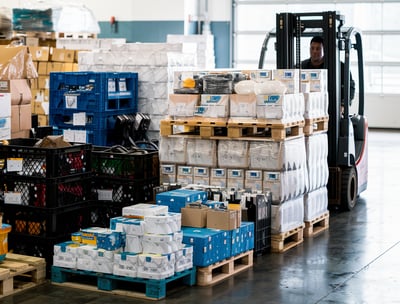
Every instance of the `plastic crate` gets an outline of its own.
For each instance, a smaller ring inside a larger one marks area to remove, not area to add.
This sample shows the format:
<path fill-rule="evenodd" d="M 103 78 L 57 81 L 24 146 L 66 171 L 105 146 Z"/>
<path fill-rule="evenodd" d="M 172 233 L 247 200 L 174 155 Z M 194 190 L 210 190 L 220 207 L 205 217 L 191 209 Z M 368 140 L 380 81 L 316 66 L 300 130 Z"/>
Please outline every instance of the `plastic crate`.
<path fill-rule="evenodd" d="M 98 201 L 118 203 L 124 206 L 152 201 L 153 199 L 154 188 L 158 185 L 159 180 L 157 178 L 137 180 L 133 181 L 121 179 L 117 179 L 101 177 L 95 177 L 92 188 Z"/>
<path fill-rule="evenodd" d="M 36 139 L 31 139 L 21 138 L 9 140 L 9 145 L 0 145 L 0 175 L 15 176 L 25 176 L 38 177 L 53 178 L 89 172 L 91 168 L 91 154 L 92 146 L 88 144 L 74 144 L 68 147 L 58 148 L 42 148 L 33 146 L 39 141 Z"/>
<path fill-rule="evenodd" d="M 128 149 L 120 146 L 110 147 L 93 146 L 92 157 L 93 162 L 92 166 L 93 172 L 96 176 L 108 178 L 111 177 L 132 180 L 159 178 L 160 175 L 159 170 L 159 156 L 158 151 L 150 151 L 142 149 Z"/>
<path fill-rule="evenodd" d="M 3 205 L 4 213 L 3 221 L 12 226 L 12 233 L 24 236 L 57 237 L 79 231 L 80 229 L 89 227 L 90 223 L 90 211 L 91 204 L 86 202 L 81 202 L 67 208 L 66 207 L 52 208 L 38 208 L 29 206 L 11 205 Z"/>
<path fill-rule="evenodd" d="M 73 109 L 84 111 L 94 110 L 99 111 L 130 110 L 137 111 L 138 91 L 138 74 L 135 72 L 52 72 L 50 75 L 50 115 L 54 109 L 64 110 Z"/>
<path fill-rule="evenodd" d="M 253 222 L 254 222 L 254 254 L 258 255 L 269 252 L 271 248 L 271 206 L 272 198 L 270 193 L 265 194 L 260 194 L 255 196 L 251 202 L 247 202 L 247 220 Z"/>
<path fill-rule="evenodd" d="M 64 110 L 56 110 L 49 115 L 49 121 L 50 125 L 55 126 L 62 129 L 75 128 L 84 128 L 92 130 L 99 129 L 114 129 L 116 125 L 117 117 L 119 115 L 134 115 L 134 113 L 129 113 L 123 110 L 119 110 L 104 112 L 87 112 L 77 111 L 73 110 L 68 112 Z M 79 114 L 82 118 L 77 118 Z"/>
<path fill-rule="evenodd" d="M 109 129 L 96 129 L 80 127 L 73 127 L 69 128 L 53 128 L 53 135 L 62 135 L 70 141 L 72 142 L 87 143 L 92 145 L 103 146 L 112 146 L 118 144 L 120 144 L 122 140 L 122 136 L 118 134 L 113 130 Z"/>
<path fill-rule="evenodd" d="M 0 189 L 5 192 L 4 195 L 4 201 L 5 205 L 13 204 L 16 205 L 32 206 L 46 208 L 51 208 L 64 206 L 91 199 L 91 179 L 92 175 L 90 172 L 71 177 L 51 178 L 44 178 L 26 177 L 22 176 L 18 177 L 5 177 L 1 180 Z"/>

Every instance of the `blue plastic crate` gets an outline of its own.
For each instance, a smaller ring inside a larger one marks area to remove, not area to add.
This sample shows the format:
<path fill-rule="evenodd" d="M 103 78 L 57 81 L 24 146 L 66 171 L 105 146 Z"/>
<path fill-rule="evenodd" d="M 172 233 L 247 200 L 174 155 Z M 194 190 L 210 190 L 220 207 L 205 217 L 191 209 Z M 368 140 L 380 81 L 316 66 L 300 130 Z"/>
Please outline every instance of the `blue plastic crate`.
<path fill-rule="evenodd" d="M 81 127 L 87 128 L 91 130 L 96 129 L 100 130 L 105 129 L 114 129 L 116 124 L 117 119 L 117 115 L 130 114 L 124 110 L 118 110 L 103 112 L 99 112 L 89 111 L 85 112 L 74 110 L 70 111 L 66 111 L 58 109 L 49 114 L 49 121 L 50 125 L 63 129 L 70 128 Z M 77 125 L 78 121 L 74 121 L 74 117 L 78 117 L 78 115 L 81 115 L 81 123 L 85 125 Z M 130 115 L 135 115 L 132 111 Z"/>
<path fill-rule="evenodd" d="M 81 127 L 72 127 L 67 128 L 60 128 L 56 127 L 52 130 L 54 135 L 62 135 L 71 142 L 80 143 L 84 141 L 89 144 L 100 146 L 112 146 L 120 143 L 115 135 L 114 131 L 109 129 L 97 129 Z M 73 139 L 69 137 L 73 132 L 75 135 Z M 76 131 L 81 132 L 80 136 L 76 136 Z"/>
<path fill-rule="evenodd" d="M 73 109 L 83 111 L 93 110 L 100 111 L 126 110 L 137 111 L 138 91 L 138 74 L 134 72 L 52 72 L 50 75 L 50 113 L 54 110 L 69 110 Z"/>

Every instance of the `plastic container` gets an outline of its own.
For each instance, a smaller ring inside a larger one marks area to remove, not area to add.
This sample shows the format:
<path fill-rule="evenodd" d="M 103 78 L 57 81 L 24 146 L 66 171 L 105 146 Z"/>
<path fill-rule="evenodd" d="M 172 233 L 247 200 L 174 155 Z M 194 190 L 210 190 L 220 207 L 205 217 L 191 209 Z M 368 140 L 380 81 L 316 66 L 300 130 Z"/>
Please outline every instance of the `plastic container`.
<path fill-rule="evenodd" d="M 6 255 L 8 252 L 8 234 L 11 230 L 11 225 L 6 224 L 2 224 L 0 231 L 0 261 L 2 261 L 5 259 Z"/>

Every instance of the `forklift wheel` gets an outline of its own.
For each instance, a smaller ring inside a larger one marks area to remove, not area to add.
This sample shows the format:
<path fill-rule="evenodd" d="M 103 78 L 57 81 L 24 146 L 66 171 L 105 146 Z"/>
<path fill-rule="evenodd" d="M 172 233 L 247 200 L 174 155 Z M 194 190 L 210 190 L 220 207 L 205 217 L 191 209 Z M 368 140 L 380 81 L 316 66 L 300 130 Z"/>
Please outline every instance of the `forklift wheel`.
<path fill-rule="evenodd" d="M 356 205 L 358 190 L 357 188 L 358 186 L 357 176 L 356 171 L 354 167 L 351 167 L 343 169 L 342 176 L 342 187 L 341 200 L 341 204 L 344 210 L 351 211 L 354 207 Z"/>

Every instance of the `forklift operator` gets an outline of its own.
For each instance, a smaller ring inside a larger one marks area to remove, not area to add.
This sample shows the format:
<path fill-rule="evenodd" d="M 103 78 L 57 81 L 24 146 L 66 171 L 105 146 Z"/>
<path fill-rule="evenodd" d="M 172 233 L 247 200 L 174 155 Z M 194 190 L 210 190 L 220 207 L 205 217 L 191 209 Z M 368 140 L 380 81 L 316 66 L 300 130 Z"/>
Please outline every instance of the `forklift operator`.
<path fill-rule="evenodd" d="M 323 38 L 320 36 L 315 36 L 311 39 L 310 46 L 310 58 L 306 59 L 307 60 L 302 61 L 301 66 L 302 69 L 320 69 L 324 68 L 324 57 Z M 355 83 L 350 72 L 350 99 L 349 104 L 353 100 L 355 93 Z M 344 93 L 344 86 L 343 82 L 344 76 L 344 64 L 345 63 L 341 62 L 341 94 L 343 100 Z"/>

